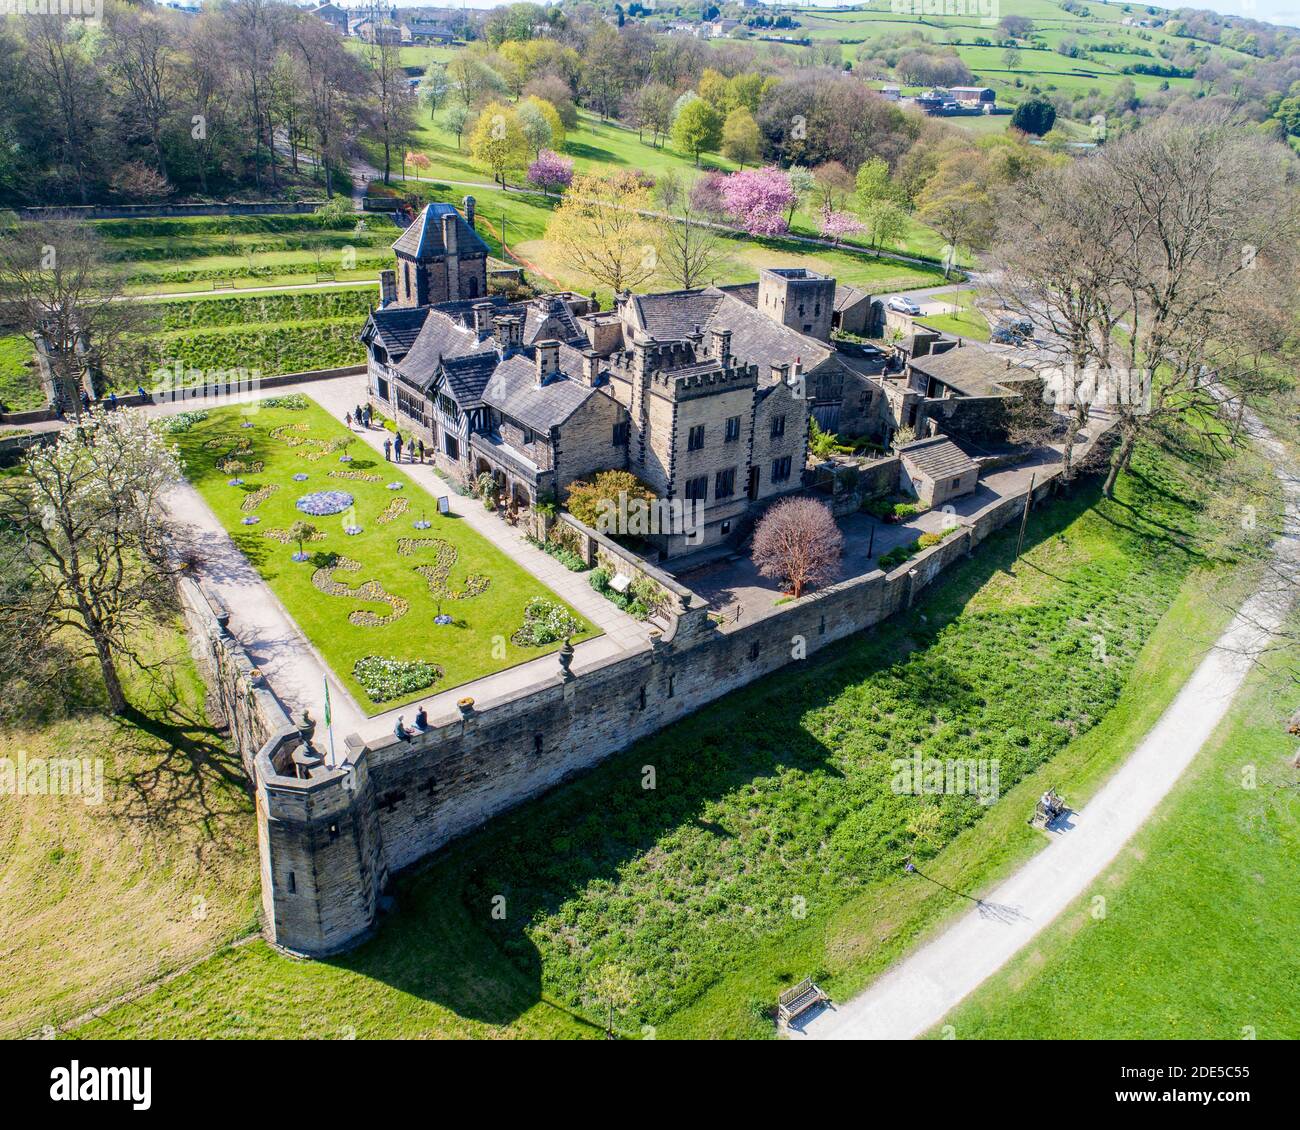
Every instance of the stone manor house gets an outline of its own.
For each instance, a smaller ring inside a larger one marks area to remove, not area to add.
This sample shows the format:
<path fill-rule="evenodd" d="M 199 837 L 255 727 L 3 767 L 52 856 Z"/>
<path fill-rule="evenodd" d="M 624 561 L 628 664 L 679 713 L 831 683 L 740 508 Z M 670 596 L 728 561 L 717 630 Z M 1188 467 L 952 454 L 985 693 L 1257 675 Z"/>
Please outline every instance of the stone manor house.
<path fill-rule="evenodd" d="M 887 437 L 896 426 L 897 383 L 882 376 L 883 354 L 841 351 L 831 341 L 837 286 L 834 279 L 801 268 L 760 270 L 757 283 L 618 297 L 614 309 L 603 312 L 592 298 L 562 291 L 518 303 L 487 292 L 487 245 L 476 232 L 474 199 L 466 196 L 463 214 L 450 204 L 430 204 L 393 244 L 396 266 L 380 273 L 381 302 L 364 325 L 370 401 L 407 436 L 422 439 L 440 470 L 465 487 L 490 473 L 506 506 L 525 510 L 542 498 L 562 501 L 568 484 L 607 469 L 627 469 L 646 482 L 662 501 L 703 505 L 704 535 L 663 534 L 653 539 L 664 558 L 739 535 L 771 499 L 803 486 L 810 416 L 829 432 Z M 908 396 L 909 426 L 916 426 L 918 391 Z"/>

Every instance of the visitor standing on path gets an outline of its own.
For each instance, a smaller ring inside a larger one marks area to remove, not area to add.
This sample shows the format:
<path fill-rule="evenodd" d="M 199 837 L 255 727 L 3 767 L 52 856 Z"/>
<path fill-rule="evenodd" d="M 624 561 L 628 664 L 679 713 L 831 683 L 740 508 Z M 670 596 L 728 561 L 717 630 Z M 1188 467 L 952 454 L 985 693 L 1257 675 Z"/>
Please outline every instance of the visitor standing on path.
<path fill-rule="evenodd" d="M 425 447 L 423 439 L 421 437 L 418 442 L 419 446 L 419 460 L 422 464 L 425 460 Z"/>
<path fill-rule="evenodd" d="M 394 449 L 397 463 L 401 463 L 403 442 L 400 432 L 397 432 L 394 444 Z"/>
<path fill-rule="evenodd" d="M 387 461 L 391 461 L 392 455 L 391 457 L 392 444 L 390 439 L 386 438 L 383 445 L 386 462 Z"/>
<path fill-rule="evenodd" d="M 352 428 L 352 416 L 350 412 L 345 414 L 345 425 L 350 431 Z"/>

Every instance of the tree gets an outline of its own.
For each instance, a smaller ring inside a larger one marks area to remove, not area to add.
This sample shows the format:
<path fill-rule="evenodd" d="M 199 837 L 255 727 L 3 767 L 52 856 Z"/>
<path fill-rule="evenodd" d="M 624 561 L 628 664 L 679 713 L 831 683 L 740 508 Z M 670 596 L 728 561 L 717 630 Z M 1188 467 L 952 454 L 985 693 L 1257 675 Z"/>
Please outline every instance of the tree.
<path fill-rule="evenodd" d="M 518 108 L 523 124 L 525 114 L 532 123 L 534 118 L 539 118 L 543 122 L 550 137 L 543 143 L 559 152 L 565 144 L 565 128 L 558 111 L 554 105 L 535 95 L 529 95 L 522 100 Z M 539 125 L 531 124 L 534 134 L 539 136 L 543 132 Z M 530 128 L 526 123 L 525 132 L 527 136 Z M 542 145 L 534 151 L 539 152 Z"/>
<path fill-rule="evenodd" d="M 414 134 L 415 128 L 414 105 L 406 74 L 400 63 L 400 49 L 398 45 L 385 42 L 369 45 L 366 54 L 370 83 L 370 92 L 373 99 L 371 116 L 383 145 L 384 160 L 383 179 L 385 184 L 391 183 L 392 148 L 407 146 Z"/>
<path fill-rule="evenodd" d="M 945 239 L 950 250 L 944 261 L 945 278 L 951 273 L 951 266 L 959 246 L 978 248 L 985 246 L 992 233 L 997 213 L 993 197 L 990 192 L 991 180 L 986 163 L 972 157 L 970 151 L 960 148 L 951 151 L 939 161 L 935 172 L 917 198 L 918 210 L 921 219 L 936 229 Z"/>
<path fill-rule="evenodd" d="M 601 1009 L 606 1015 L 606 1038 L 614 1039 L 613 1027 L 615 1014 L 623 1015 L 632 1007 L 636 999 L 635 993 L 636 985 L 632 975 L 624 966 L 608 963 L 601 967 L 589 983 L 588 998 L 592 1005 Z"/>
<path fill-rule="evenodd" d="M 452 85 L 448 75 L 447 65 L 433 60 L 426 69 L 420 84 L 420 95 L 429 111 L 431 120 L 435 118 L 451 91 Z"/>
<path fill-rule="evenodd" d="M 165 549 L 162 492 L 182 475 L 175 449 L 163 442 L 140 411 L 124 410 L 92 415 L 76 427 L 65 429 L 54 444 L 29 448 L 22 475 L 9 477 L 0 488 L 0 514 L 18 532 L 32 581 L 25 597 L 48 633 L 66 631 L 83 636 L 100 667 L 112 712 L 120 715 L 129 709 L 118 668 L 123 659 L 133 657 L 129 642 L 134 631 L 170 599 L 171 573 Z M 2 609 L 0 624 L 12 623 L 13 609 Z"/>
<path fill-rule="evenodd" d="M 527 173 L 527 180 L 541 189 L 547 196 L 553 191 L 561 191 L 569 187 L 573 179 L 573 161 L 559 156 L 551 150 L 542 149 L 537 158 L 529 167 Z"/>
<path fill-rule="evenodd" d="M 315 525 L 304 520 L 296 520 L 289 529 L 289 537 L 298 544 L 298 550 L 295 560 L 305 560 L 307 556 L 303 547 L 305 543 L 316 538 L 319 532 Z"/>
<path fill-rule="evenodd" d="M 816 178 L 811 169 L 801 165 L 792 165 L 787 171 L 787 175 L 793 195 L 787 218 L 787 227 L 792 223 L 794 213 L 813 191 L 816 186 Z"/>
<path fill-rule="evenodd" d="M 757 524 L 753 535 L 752 560 L 762 575 L 777 580 L 796 598 L 801 597 L 808 586 L 826 582 L 838 576 L 843 549 L 843 537 L 828 507 L 810 498 L 790 498 L 778 502 L 767 510 Z"/>
<path fill-rule="evenodd" d="M 471 110 L 462 104 L 449 105 L 443 115 L 443 125 L 450 132 L 455 133 L 458 151 L 460 150 L 463 134 L 473 118 L 473 114 Z"/>
<path fill-rule="evenodd" d="M 602 516 L 615 511 L 626 511 L 628 504 L 654 504 L 656 497 L 651 488 L 629 471 L 609 470 L 597 473 L 590 482 L 577 480 L 569 484 L 565 505 L 570 514 L 588 526 L 599 530 Z M 609 530 L 612 534 L 622 532 L 617 530 Z M 627 504 L 619 506 L 625 497 Z"/>
<path fill-rule="evenodd" d="M 659 195 L 673 221 L 662 226 L 660 242 L 662 273 L 671 284 L 687 290 L 711 284 L 728 263 L 728 243 L 714 227 L 714 218 L 702 204 L 701 197 L 692 191 L 683 192 L 673 181 L 666 186 L 661 178 Z"/>
<path fill-rule="evenodd" d="M 865 209 L 864 220 L 873 248 L 879 250 L 884 246 L 898 243 L 906 236 L 908 229 L 908 217 L 901 207 L 886 200 L 879 200 Z"/>
<path fill-rule="evenodd" d="M 782 234 L 788 230 L 787 213 L 796 200 L 788 174 L 772 165 L 756 170 L 743 170 L 726 177 L 722 184 L 722 198 L 728 214 L 751 235 L 773 236 Z"/>
<path fill-rule="evenodd" d="M 1002 60 L 1007 70 L 1014 70 L 1018 68 L 1021 62 L 1022 54 L 1018 48 L 1012 46 L 1005 49 L 1002 55 Z"/>
<path fill-rule="evenodd" d="M 703 151 L 716 151 L 721 141 L 723 120 L 717 111 L 702 99 L 697 98 L 682 107 L 673 124 L 672 135 L 674 146 L 680 151 L 692 154 L 697 168 Z"/>
<path fill-rule="evenodd" d="M 536 105 L 521 102 L 516 112 L 520 128 L 531 152 L 536 158 L 544 148 L 549 148 L 554 144 L 552 127 L 546 116 Z"/>
<path fill-rule="evenodd" d="M 98 232 L 80 220 L 63 218 L 23 225 L 0 240 L 0 302 L 13 322 L 35 347 L 39 341 L 44 345 L 54 385 L 56 407 L 81 419 L 81 392 L 99 395 L 103 370 L 119 368 L 132 351 L 132 338 L 147 326 L 148 311 L 138 303 L 123 301 L 127 276 L 120 265 L 106 259 Z"/>
<path fill-rule="evenodd" d="M 1038 98 L 1031 98 L 1019 104 L 1013 114 L 1011 122 L 1012 127 L 1026 133 L 1041 137 L 1050 131 L 1056 119 L 1056 108 L 1048 101 Z"/>
<path fill-rule="evenodd" d="M 901 194 L 892 182 L 888 163 L 881 158 L 875 157 L 860 165 L 855 178 L 855 191 L 862 208 L 869 208 L 882 201 L 898 202 Z"/>
<path fill-rule="evenodd" d="M 500 76 L 484 62 L 466 51 L 458 51 L 447 65 L 447 76 L 464 107 L 471 110 L 483 99 L 490 95 L 504 90 L 505 86 Z"/>
<path fill-rule="evenodd" d="M 832 240 L 834 246 L 838 247 L 844 236 L 858 233 L 865 230 L 865 225 L 858 217 L 849 212 L 834 211 L 826 207 L 820 216 L 819 233 L 823 238 Z"/>
<path fill-rule="evenodd" d="M 571 268 L 612 289 L 616 294 L 636 288 L 654 276 L 658 268 L 659 226 L 641 215 L 651 209 L 650 191 L 634 173 L 615 172 L 604 175 L 577 175 L 556 210 L 545 235 Z"/>
<path fill-rule="evenodd" d="M 470 149 L 473 159 L 490 170 L 496 180 L 505 188 L 509 173 L 524 166 L 528 159 L 528 144 L 517 116 L 513 110 L 501 103 L 491 101 L 480 114 L 470 135 Z"/>
<path fill-rule="evenodd" d="M 760 153 L 761 139 L 757 123 L 749 110 L 744 107 L 737 107 L 728 114 L 723 127 L 722 142 L 722 152 L 725 157 L 737 163 L 742 167 L 757 160 Z"/>

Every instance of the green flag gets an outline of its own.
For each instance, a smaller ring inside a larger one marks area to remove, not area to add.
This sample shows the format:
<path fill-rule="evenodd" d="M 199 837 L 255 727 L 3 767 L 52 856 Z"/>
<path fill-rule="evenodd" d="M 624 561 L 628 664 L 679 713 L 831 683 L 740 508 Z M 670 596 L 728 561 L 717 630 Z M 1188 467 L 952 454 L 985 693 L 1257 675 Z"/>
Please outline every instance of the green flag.
<path fill-rule="evenodd" d="M 330 696 L 327 678 L 323 680 L 324 682 L 325 699 L 324 708 L 324 721 L 327 727 L 332 724 Z"/>

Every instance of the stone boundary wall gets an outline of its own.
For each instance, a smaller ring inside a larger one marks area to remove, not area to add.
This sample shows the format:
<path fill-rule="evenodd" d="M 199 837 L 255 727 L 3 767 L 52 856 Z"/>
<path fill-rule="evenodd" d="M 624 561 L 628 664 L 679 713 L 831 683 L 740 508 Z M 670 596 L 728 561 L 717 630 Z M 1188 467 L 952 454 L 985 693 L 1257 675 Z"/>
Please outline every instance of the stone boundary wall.
<path fill-rule="evenodd" d="M 48 217 L 64 215 L 85 219 L 175 218 L 179 217 L 217 215 L 300 214 L 314 213 L 323 205 L 323 201 L 308 202 L 242 202 L 199 204 L 47 206 L 31 206 L 18 209 L 18 214 L 22 220 L 40 220 Z"/>
<path fill-rule="evenodd" d="M 706 602 L 689 592 L 670 639 L 653 639 L 650 650 L 600 660 L 499 699 L 472 704 L 451 717 L 433 718 L 430 730 L 402 741 L 391 737 L 369 743 L 347 738 L 349 768 L 308 781 L 273 775 L 270 757 L 257 757 L 259 809 L 267 932 L 272 941 L 298 953 L 320 956 L 349 947 L 370 931 L 388 875 L 418 862 L 452 840 L 734 690 L 777 675 L 780 669 L 911 606 L 930 583 L 992 533 L 1020 517 L 1026 501 L 1023 490 L 889 573 L 878 570 L 816 591 L 757 622 L 719 626 L 709 618 Z M 1035 502 L 1051 490 L 1060 468 L 1049 469 L 1034 484 Z M 658 580 L 658 569 L 641 562 L 642 571 Z"/>

